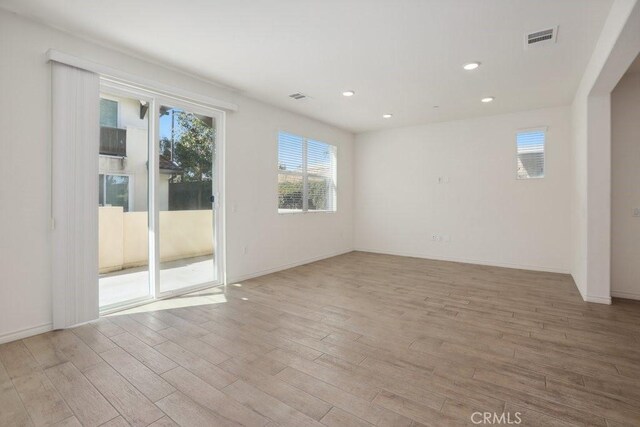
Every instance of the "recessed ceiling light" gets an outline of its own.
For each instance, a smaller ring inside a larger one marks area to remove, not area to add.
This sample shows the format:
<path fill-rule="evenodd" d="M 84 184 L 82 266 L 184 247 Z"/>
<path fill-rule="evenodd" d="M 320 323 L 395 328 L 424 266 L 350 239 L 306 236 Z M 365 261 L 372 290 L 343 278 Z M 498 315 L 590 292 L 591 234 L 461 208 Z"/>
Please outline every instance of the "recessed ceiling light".
<path fill-rule="evenodd" d="M 354 95 L 355 95 L 355 91 L 351 90 L 346 91 L 342 92 L 342 95 L 346 97 L 350 97 Z"/>
<path fill-rule="evenodd" d="M 463 68 L 468 71 L 477 69 L 480 65 L 480 63 L 478 62 L 472 62 L 464 65 Z"/>
<path fill-rule="evenodd" d="M 434 109 L 438 109 L 440 107 L 438 105 L 434 105 L 433 107 Z"/>
<path fill-rule="evenodd" d="M 486 97 L 481 99 L 481 102 L 485 103 L 489 103 L 493 101 L 496 98 L 492 97 Z"/>
<path fill-rule="evenodd" d="M 394 115 L 387 113 L 385 114 L 383 114 L 382 117 L 386 119 L 390 118 Z"/>

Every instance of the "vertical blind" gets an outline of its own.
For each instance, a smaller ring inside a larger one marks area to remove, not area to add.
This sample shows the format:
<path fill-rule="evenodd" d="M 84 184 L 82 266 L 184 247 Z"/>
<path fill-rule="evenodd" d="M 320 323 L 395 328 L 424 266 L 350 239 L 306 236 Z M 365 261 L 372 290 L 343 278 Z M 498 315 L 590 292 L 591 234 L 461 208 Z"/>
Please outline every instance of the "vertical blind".
<path fill-rule="evenodd" d="M 518 132 L 516 137 L 517 151 L 517 179 L 541 178 L 545 176 L 545 130 L 533 130 Z"/>
<path fill-rule="evenodd" d="M 331 211 L 336 211 L 336 185 L 337 147 L 326 143 L 294 135 L 280 131 L 278 139 L 278 208 L 280 212 Z"/>
<path fill-rule="evenodd" d="M 99 315 L 98 298 L 98 185 L 99 121 L 99 76 L 91 72 L 54 62 L 52 68 L 52 220 L 54 227 L 52 234 L 52 246 L 53 254 L 52 269 L 53 329 L 60 329 L 97 319 Z"/>

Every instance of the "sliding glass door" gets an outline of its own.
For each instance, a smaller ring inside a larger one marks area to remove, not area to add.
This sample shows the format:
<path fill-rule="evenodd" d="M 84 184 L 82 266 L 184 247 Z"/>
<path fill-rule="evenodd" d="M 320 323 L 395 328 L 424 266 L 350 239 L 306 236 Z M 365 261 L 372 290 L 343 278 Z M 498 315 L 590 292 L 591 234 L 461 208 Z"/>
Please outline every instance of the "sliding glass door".
<path fill-rule="evenodd" d="M 170 105 L 161 105 L 159 109 L 159 134 L 158 145 L 159 157 L 158 204 L 159 210 L 160 292 L 169 292 L 215 282 L 216 278 L 215 257 L 215 221 L 214 214 L 216 187 L 215 164 L 215 153 L 216 123 L 213 117 Z"/>
<path fill-rule="evenodd" d="M 221 186 L 218 173 L 221 168 L 219 136 L 223 116 L 221 112 L 171 98 L 103 82 L 100 104 L 99 203 L 99 285 L 101 310 L 106 311 L 221 283 L 221 219 L 219 214 Z"/>
<path fill-rule="evenodd" d="M 149 177 L 147 165 L 149 157 L 150 131 L 150 115 L 141 113 L 143 104 L 148 105 L 148 101 L 122 94 L 102 92 L 100 102 L 99 185 L 97 189 L 99 202 L 99 299 L 100 307 L 113 307 L 124 303 L 148 299 L 153 295 L 149 271 Z"/>

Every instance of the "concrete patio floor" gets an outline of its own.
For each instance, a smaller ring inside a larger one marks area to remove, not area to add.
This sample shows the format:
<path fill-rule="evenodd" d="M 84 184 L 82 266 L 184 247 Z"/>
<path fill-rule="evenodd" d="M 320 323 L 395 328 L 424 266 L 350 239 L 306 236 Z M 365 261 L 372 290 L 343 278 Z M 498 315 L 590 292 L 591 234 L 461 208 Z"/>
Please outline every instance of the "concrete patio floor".
<path fill-rule="evenodd" d="M 147 266 L 142 266 L 99 275 L 99 303 L 101 308 L 111 305 L 145 297 L 150 295 L 149 284 L 149 274 Z M 160 272 L 160 292 L 164 292 L 214 282 L 214 272 L 213 255 L 196 257 L 161 263 Z"/>

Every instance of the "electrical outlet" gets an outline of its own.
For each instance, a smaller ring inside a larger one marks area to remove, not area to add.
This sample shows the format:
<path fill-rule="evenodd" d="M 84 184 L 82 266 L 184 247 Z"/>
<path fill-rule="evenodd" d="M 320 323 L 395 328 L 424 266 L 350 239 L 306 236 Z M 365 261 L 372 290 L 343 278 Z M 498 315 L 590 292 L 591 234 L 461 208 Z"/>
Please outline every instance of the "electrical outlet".
<path fill-rule="evenodd" d="M 640 217 L 640 208 L 634 208 L 632 212 L 633 213 L 633 217 Z"/>
<path fill-rule="evenodd" d="M 246 255 L 248 252 L 248 248 L 247 246 L 243 246 L 242 250 L 244 255 Z"/>

